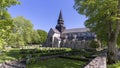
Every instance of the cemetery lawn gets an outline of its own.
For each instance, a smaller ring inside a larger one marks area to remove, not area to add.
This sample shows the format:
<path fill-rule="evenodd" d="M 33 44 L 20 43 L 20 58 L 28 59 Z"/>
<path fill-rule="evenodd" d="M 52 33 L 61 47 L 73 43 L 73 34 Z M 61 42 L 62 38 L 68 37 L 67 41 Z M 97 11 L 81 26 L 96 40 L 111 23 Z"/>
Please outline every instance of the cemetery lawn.
<path fill-rule="evenodd" d="M 76 60 L 67 59 L 59 58 L 50 58 L 52 59 L 42 60 L 35 63 L 29 64 L 27 64 L 27 68 L 80 68 L 86 64 L 87 62 L 80 61 Z"/>

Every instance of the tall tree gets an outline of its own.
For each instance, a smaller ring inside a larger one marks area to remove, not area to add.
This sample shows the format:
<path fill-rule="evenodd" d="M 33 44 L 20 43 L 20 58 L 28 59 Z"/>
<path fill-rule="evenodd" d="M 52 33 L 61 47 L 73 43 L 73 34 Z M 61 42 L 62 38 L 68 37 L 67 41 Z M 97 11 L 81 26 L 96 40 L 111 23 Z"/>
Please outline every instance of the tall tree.
<path fill-rule="evenodd" d="M 116 63 L 117 61 L 117 39 L 119 34 L 120 28 L 120 2 L 119 2 L 120 0 L 75 0 L 75 4 L 74 6 L 77 11 L 81 14 L 86 15 L 87 19 L 88 18 L 86 22 L 85 21 L 86 26 L 96 33 L 98 35 L 99 39 L 104 40 L 107 42 L 108 48 L 108 55 L 107 53 L 108 57 L 107 55 L 108 61 L 108 63 L 113 64 L 111 63 Z"/>
<path fill-rule="evenodd" d="M 13 33 L 11 34 L 13 34 L 11 38 L 12 39 L 8 41 L 15 43 L 14 44 L 18 46 L 21 45 L 25 45 L 32 42 L 32 36 L 33 28 L 33 24 L 28 20 L 21 16 L 17 17 L 13 19 L 14 20 L 14 24 Z"/>
<path fill-rule="evenodd" d="M 12 20 L 0 20 L 0 49 L 3 49 L 4 45 L 7 45 L 7 42 L 10 38 L 10 34 L 12 31 Z"/>
<path fill-rule="evenodd" d="M 39 28 L 37 31 L 40 37 L 40 43 L 44 43 L 46 41 L 47 37 L 47 32 L 43 30 L 39 30 Z"/>
<path fill-rule="evenodd" d="M 41 40 L 39 35 L 37 31 L 38 30 L 33 30 L 32 35 L 32 42 L 30 43 L 35 44 L 39 44 Z"/>
<path fill-rule="evenodd" d="M 8 8 L 15 5 L 19 4 L 21 3 L 17 0 L 0 0 L 0 49 L 3 49 L 4 45 L 7 45 L 7 41 L 10 39 L 10 35 L 12 31 L 13 23 L 12 24 L 13 20 L 12 22 L 11 17 L 7 10 Z"/>
<path fill-rule="evenodd" d="M 6 19 L 6 15 L 9 15 L 7 11 L 8 8 L 15 5 L 19 4 L 21 3 L 17 0 L 0 0 L 0 21 L 2 19 Z"/>

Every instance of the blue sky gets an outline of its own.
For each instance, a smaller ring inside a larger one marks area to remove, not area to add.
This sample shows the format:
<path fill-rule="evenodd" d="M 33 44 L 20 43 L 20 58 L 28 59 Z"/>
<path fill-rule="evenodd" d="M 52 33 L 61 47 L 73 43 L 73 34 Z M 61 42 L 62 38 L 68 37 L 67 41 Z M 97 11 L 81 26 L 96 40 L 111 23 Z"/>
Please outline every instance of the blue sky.
<path fill-rule="evenodd" d="M 21 5 L 14 6 L 10 8 L 9 7 L 9 12 L 12 16 L 13 18 L 18 16 L 22 16 L 31 21 L 34 26 L 34 29 L 40 29 L 44 30 L 48 32 L 50 28 L 55 28 L 56 24 L 57 24 L 57 20 L 59 15 L 60 10 L 62 10 L 63 17 L 64 21 L 64 23 L 67 29 L 74 28 L 81 28 L 85 27 L 84 24 L 85 19 L 86 21 L 86 17 L 77 13 L 77 11 L 73 8 L 74 2 L 74 0 L 19 0 L 21 3 Z"/>

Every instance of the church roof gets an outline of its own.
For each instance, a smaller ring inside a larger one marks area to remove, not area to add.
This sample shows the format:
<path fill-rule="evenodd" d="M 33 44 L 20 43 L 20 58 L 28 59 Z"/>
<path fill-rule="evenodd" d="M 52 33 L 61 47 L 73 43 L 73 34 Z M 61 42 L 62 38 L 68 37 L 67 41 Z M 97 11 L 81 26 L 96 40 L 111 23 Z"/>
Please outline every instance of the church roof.
<path fill-rule="evenodd" d="M 71 33 L 82 32 L 86 32 L 91 30 L 88 28 L 74 28 L 72 29 L 67 29 L 62 33 Z"/>
<path fill-rule="evenodd" d="M 67 29 L 62 32 L 64 33 L 62 34 L 73 33 L 86 32 L 90 31 L 90 29 L 88 28 L 74 28 L 70 29 Z M 54 34 L 55 33 L 60 34 L 60 33 L 57 29 L 51 28 L 49 32 L 50 34 Z"/>
<path fill-rule="evenodd" d="M 60 34 L 60 32 L 56 29 L 52 29 L 55 33 Z"/>

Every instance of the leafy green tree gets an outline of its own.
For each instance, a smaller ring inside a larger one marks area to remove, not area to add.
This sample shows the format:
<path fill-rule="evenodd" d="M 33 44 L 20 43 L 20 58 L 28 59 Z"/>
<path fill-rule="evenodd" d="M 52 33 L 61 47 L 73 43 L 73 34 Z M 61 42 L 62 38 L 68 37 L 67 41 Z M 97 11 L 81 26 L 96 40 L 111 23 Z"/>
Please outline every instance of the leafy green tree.
<path fill-rule="evenodd" d="M 47 37 L 47 32 L 43 30 L 37 30 L 38 33 L 40 37 L 40 43 L 44 43 L 46 41 Z"/>
<path fill-rule="evenodd" d="M 0 49 L 1 49 L 5 46 L 3 45 L 7 45 L 7 42 L 10 38 L 10 34 L 12 31 L 12 27 L 11 23 L 12 25 L 12 20 L 0 20 Z"/>
<path fill-rule="evenodd" d="M 34 30 L 33 28 L 33 24 L 28 20 L 21 16 L 19 16 L 13 19 L 13 22 L 14 20 L 13 25 L 14 25 L 12 30 L 13 30 L 10 37 L 10 40 L 8 41 L 9 45 L 13 46 L 17 46 L 17 47 L 31 44 L 39 44 L 45 42 L 46 36 L 47 33 L 45 31 L 41 30 Z"/>
<path fill-rule="evenodd" d="M 14 26 L 13 31 L 10 42 L 11 44 L 12 46 L 13 44 L 17 46 L 21 45 L 25 45 L 29 43 L 31 43 L 32 39 L 31 37 L 32 35 L 33 27 L 32 23 L 28 20 L 21 16 L 14 18 Z M 11 43 L 11 42 L 12 42 L 13 43 Z"/>
<path fill-rule="evenodd" d="M 88 18 L 85 23 L 86 26 L 96 33 L 99 39 L 104 41 L 107 42 L 108 48 L 108 55 L 107 53 L 108 57 L 107 55 L 108 61 L 108 63 L 113 64 L 111 63 L 116 63 L 117 61 L 117 39 L 119 34 L 120 28 L 120 0 L 75 0 L 75 4 L 74 6 L 77 11 L 81 14 L 85 15 Z"/>
<path fill-rule="evenodd" d="M 10 16 L 8 12 L 7 11 L 8 8 L 15 5 L 19 4 L 21 3 L 17 0 L 0 0 L 0 21 L 2 19 L 6 19 L 7 17 L 5 16 Z"/>
<path fill-rule="evenodd" d="M 33 30 L 32 35 L 32 42 L 30 43 L 35 44 L 39 44 L 41 40 L 40 41 L 40 37 L 37 31 L 38 30 Z"/>
<path fill-rule="evenodd" d="M 8 44 L 9 43 L 7 43 L 10 38 L 10 37 L 12 30 L 13 22 L 12 24 L 13 20 L 12 22 L 11 17 L 7 10 L 8 8 L 15 5 L 19 4 L 21 3 L 17 0 L 0 0 L 0 37 L 1 35 L 0 40 L 0 49 L 3 49 L 4 46 Z"/>

